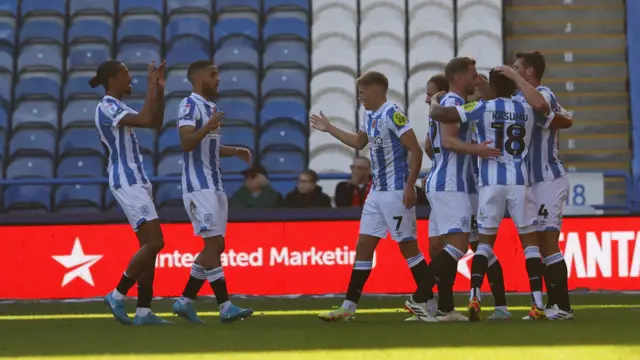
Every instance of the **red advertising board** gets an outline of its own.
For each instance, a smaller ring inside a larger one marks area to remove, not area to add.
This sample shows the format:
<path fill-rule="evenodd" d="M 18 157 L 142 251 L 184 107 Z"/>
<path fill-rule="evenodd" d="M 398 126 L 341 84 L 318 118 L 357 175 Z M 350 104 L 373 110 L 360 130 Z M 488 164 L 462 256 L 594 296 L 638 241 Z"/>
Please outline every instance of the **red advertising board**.
<path fill-rule="evenodd" d="M 358 221 L 231 223 L 228 228 L 227 247 L 223 260 L 229 291 L 236 294 L 259 295 L 322 294 L 345 292 L 354 258 L 358 227 Z M 137 239 L 128 225 L 84 225 L 74 226 L 0 227 L 0 299 L 88 298 L 102 296 L 113 288 L 137 247 Z M 640 218 L 635 217 L 565 218 L 561 243 L 570 272 L 570 287 L 594 290 L 640 290 Z M 201 247 L 201 240 L 193 236 L 191 224 L 169 224 L 163 226 L 166 245 L 156 262 L 155 296 L 179 296 L 188 276 L 191 263 Z M 415 286 L 408 268 L 393 241 L 385 240 L 380 243 L 375 255 L 373 272 L 365 289 L 367 293 L 411 293 Z M 527 292 L 529 287 L 522 252 L 515 229 L 510 221 L 505 221 L 499 233 L 495 251 L 505 270 L 505 282 L 508 291 Z M 468 291 L 472 253 L 468 252 L 459 263 L 455 291 Z M 418 221 L 418 232 L 423 235 L 420 245 L 425 252 L 428 248 L 427 231 L 428 221 Z M 210 294 L 210 289 L 204 286 L 202 294 Z"/>

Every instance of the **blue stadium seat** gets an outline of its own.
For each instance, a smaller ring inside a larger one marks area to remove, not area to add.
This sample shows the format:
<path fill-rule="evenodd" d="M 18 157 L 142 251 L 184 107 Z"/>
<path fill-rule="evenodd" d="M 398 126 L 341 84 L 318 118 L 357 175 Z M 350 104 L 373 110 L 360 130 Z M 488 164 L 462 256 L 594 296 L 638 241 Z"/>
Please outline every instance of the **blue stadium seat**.
<path fill-rule="evenodd" d="M 56 212 L 80 212 L 84 213 L 91 212 L 101 212 L 103 204 L 102 199 L 102 185 L 64 185 L 58 187 L 55 192 L 54 199 L 54 207 Z"/>
<path fill-rule="evenodd" d="M 176 41 L 184 38 L 188 38 L 192 41 L 200 41 L 200 48 L 209 48 L 211 40 L 211 27 L 209 22 L 199 17 L 179 17 L 170 19 L 167 25 L 165 33 L 165 43 L 171 48 Z"/>
<path fill-rule="evenodd" d="M 79 42 L 101 42 L 109 44 L 112 44 L 113 40 L 113 23 L 99 18 L 98 19 L 92 18 L 81 18 L 72 23 L 69 29 L 67 43 L 72 44 Z"/>
<path fill-rule="evenodd" d="M 212 14 L 212 5 L 210 0 L 167 0 L 167 15 L 171 16 L 175 14 L 186 13 L 203 13 L 209 16 Z"/>
<path fill-rule="evenodd" d="M 95 130 L 95 112 L 97 104 L 97 100 L 72 100 L 65 107 L 62 117 L 62 129 L 77 127 L 90 127 Z"/>
<path fill-rule="evenodd" d="M 64 43 L 64 24 L 58 21 L 34 19 L 26 22 L 24 24 L 20 29 L 19 40 L 20 45 L 31 44 L 54 44 L 62 46 Z"/>
<path fill-rule="evenodd" d="M 127 42 L 118 44 L 118 52 L 127 52 L 131 50 L 148 50 L 153 51 L 159 54 L 162 53 L 160 44 L 155 42 Z"/>
<path fill-rule="evenodd" d="M 256 126 L 256 108 L 247 102 L 233 99 L 226 100 L 222 100 L 217 102 L 218 107 L 224 112 L 224 121 L 226 125 L 249 126 Z"/>
<path fill-rule="evenodd" d="M 7 138 L 6 130 L 2 128 L 0 128 L 0 179 L 4 178 L 3 177 L 4 171 L 4 158 L 6 158 L 7 157 L 5 153 Z"/>
<path fill-rule="evenodd" d="M 221 48 L 223 46 L 250 47 L 256 48 L 258 40 L 258 26 L 256 22 L 250 19 L 238 18 L 230 18 L 226 19 L 222 19 L 214 26 L 214 42 L 217 49 Z"/>
<path fill-rule="evenodd" d="M 103 91 L 101 87 L 91 88 L 88 83 L 92 76 L 73 76 L 69 78 L 64 87 L 64 99 L 65 103 L 72 99 L 85 98 L 99 99 L 103 97 Z M 95 112 L 95 105 L 93 110 Z"/>
<path fill-rule="evenodd" d="M 108 186 L 106 188 L 105 186 L 104 201 L 104 207 L 105 211 L 113 211 L 117 210 L 118 212 L 124 216 L 121 209 L 113 196 L 112 192 Z"/>
<path fill-rule="evenodd" d="M 28 45 L 23 47 L 18 58 L 18 72 L 29 71 L 56 71 L 62 73 L 63 66 L 62 51 L 62 47 L 55 45 Z"/>
<path fill-rule="evenodd" d="M 131 70 L 146 70 L 151 60 L 156 60 L 156 65 L 158 65 L 161 58 L 160 54 L 153 49 L 149 48 L 135 49 L 131 48 L 124 51 L 120 51 L 116 59 L 126 64 L 127 68 Z"/>
<path fill-rule="evenodd" d="M 274 11 L 300 11 L 309 12 L 310 8 L 309 0 L 264 0 L 264 14 Z"/>
<path fill-rule="evenodd" d="M 182 100 L 181 98 L 170 98 L 166 100 L 165 105 L 163 124 L 163 129 L 170 128 L 176 131 L 177 127 L 176 123 L 177 121 L 178 111 L 179 105 Z"/>
<path fill-rule="evenodd" d="M 222 134 L 222 143 L 229 146 L 237 146 L 244 147 L 250 150 L 254 153 L 255 145 L 255 130 L 253 127 L 239 126 L 228 126 L 230 127 L 225 127 L 221 130 Z"/>
<path fill-rule="evenodd" d="M 268 174 L 298 174 L 305 169 L 305 164 L 303 153 L 296 151 L 267 151 L 261 155 L 261 162 L 267 171 Z"/>
<path fill-rule="evenodd" d="M 135 19 L 129 20 L 125 19 L 120 25 L 117 31 L 117 39 L 118 43 L 127 42 L 150 42 L 161 43 L 162 31 L 162 27 L 161 22 L 150 19 Z"/>
<path fill-rule="evenodd" d="M 140 112 L 142 108 L 144 105 L 144 101 L 143 99 L 135 98 L 133 99 L 126 99 L 126 105 L 137 112 Z M 152 129 L 149 129 L 149 131 L 152 131 Z"/>
<path fill-rule="evenodd" d="M 142 155 L 146 155 L 151 156 L 155 153 L 156 133 L 155 129 L 135 129 L 135 133 L 139 148 Z"/>
<path fill-rule="evenodd" d="M 306 45 L 303 43 L 295 41 L 284 41 L 280 42 L 273 42 L 268 45 L 263 57 L 263 69 L 268 70 L 271 68 L 300 68 L 308 71 L 309 67 L 309 54 Z"/>
<path fill-rule="evenodd" d="M 308 85 L 307 78 L 307 72 L 300 70 L 279 70 L 271 70 L 267 72 L 262 82 L 262 95 L 264 99 L 270 96 L 275 96 L 279 95 L 284 96 L 297 96 L 306 99 L 307 97 L 307 89 Z"/>
<path fill-rule="evenodd" d="M 183 207 L 182 191 L 180 183 L 165 183 L 158 186 L 154 197 L 155 199 L 155 203 L 158 208 L 167 207 Z"/>
<path fill-rule="evenodd" d="M 53 158 L 55 157 L 56 145 L 56 134 L 54 130 L 46 129 L 30 129 L 28 130 L 21 130 L 14 133 L 10 141 L 9 148 L 9 157 L 12 158 L 19 156 L 47 156 Z"/>
<path fill-rule="evenodd" d="M 217 51 L 214 56 L 214 62 L 219 69 L 236 68 L 246 68 L 257 71 L 259 67 L 259 54 L 254 48 L 225 46 Z"/>
<path fill-rule="evenodd" d="M 62 158 L 57 169 L 57 178 L 99 178 L 105 176 L 104 165 L 104 157 L 99 155 L 77 155 L 75 156 L 69 156 Z"/>
<path fill-rule="evenodd" d="M 81 15 L 107 15 L 113 18 L 115 11 L 115 0 L 69 0 L 69 8 L 70 16 L 73 17 Z"/>
<path fill-rule="evenodd" d="M 270 181 L 272 188 L 284 196 L 285 196 L 293 190 L 296 186 L 296 181 L 294 180 L 280 179 L 275 179 Z"/>
<path fill-rule="evenodd" d="M 168 153 L 182 153 L 180 145 L 180 140 L 176 130 L 171 128 L 168 128 L 161 133 L 158 139 L 158 153 L 161 157 Z"/>
<path fill-rule="evenodd" d="M 296 124 L 291 122 L 281 122 L 277 123 L 273 123 L 267 128 L 262 130 L 259 139 L 260 154 L 273 150 L 293 150 L 306 153 L 307 147 L 307 136 L 304 130 Z"/>
<path fill-rule="evenodd" d="M 15 92 L 15 101 L 19 102 L 27 100 L 49 100 L 60 101 L 60 95 L 61 85 L 55 78 L 43 76 L 34 76 L 32 77 L 24 78 L 18 82 Z"/>
<path fill-rule="evenodd" d="M 164 7 L 163 0 L 133 0 L 129 1 L 119 1 L 118 4 L 119 6 L 118 13 L 120 16 L 133 14 L 156 14 L 162 16 L 164 12 Z"/>
<path fill-rule="evenodd" d="M 21 0 L 21 17 L 23 18 L 33 16 L 56 16 L 64 18 L 66 17 L 66 0 Z"/>
<path fill-rule="evenodd" d="M 53 178 L 53 160 L 49 157 L 17 157 L 9 163 L 6 172 L 6 178 L 9 179 L 36 178 Z"/>
<path fill-rule="evenodd" d="M 309 39 L 309 25 L 303 20 L 295 18 L 272 18 L 267 21 L 263 29 L 262 37 L 265 42 L 284 40 L 294 40 L 303 41 L 308 43 Z"/>
<path fill-rule="evenodd" d="M 221 70 L 220 75 L 219 96 L 251 96 L 253 100 L 257 100 L 258 90 L 258 86 L 255 71 L 247 70 Z"/>
<path fill-rule="evenodd" d="M 7 22 L 0 22 L 0 51 L 4 52 L 12 56 L 14 52 L 15 40 L 15 34 L 16 30 L 15 25 Z"/>
<path fill-rule="evenodd" d="M 49 128 L 57 130 L 58 128 L 58 106 L 56 102 L 52 101 L 24 101 L 19 104 L 13 114 L 12 129 L 14 130 L 25 127 L 28 128 Z"/>
<path fill-rule="evenodd" d="M 13 90 L 12 79 L 12 75 L 7 73 L 0 73 L 0 109 L 5 108 L 5 109 L 10 108 Z"/>
<path fill-rule="evenodd" d="M 100 141 L 94 129 L 84 129 L 78 128 L 76 129 L 69 129 L 63 132 L 58 145 L 58 154 L 60 158 L 72 155 L 95 154 L 105 156 L 105 148 Z"/>
<path fill-rule="evenodd" d="M 22 185 L 20 186 L 8 186 L 4 192 L 4 202 L 3 211 L 9 213 L 45 213 L 51 211 L 51 189 L 49 186 L 39 185 Z"/>
<path fill-rule="evenodd" d="M 173 47 L 168 51 L 166 60 L 170 67 L 170 69 L 179 68 L 187 68 L 192 63 L 199 60 L 207 60 L 211 59 L 209 48 L 205 49 L 197 47 L 187 46 L 184 40 L 191 40 L 183 38 L 183 41 L 179 41 L 173 45 Z"/>
<path fill-rule="evenodd" d="M 18 4 L 19 0 L 2 0 L 4 1 L 0 1 L 0 16 L 5 16 L 15 18 L 17 18 L 18 14 Z"/>
<path fill-rule="evenodd" d="M 216 0 L 216 12 L 220 14 L 230 12 L 244 12 L 261 13 L 261 0 Z"/>
<path fill-rule="evenodd" d="M 13 74 L 13 58 L 11 54 L 0 50 L 0 74 L 3 73 Z"/>
<path fill-rule="evenodd" d="M 282 121 L 282 120 L 295 122 L 305 128 L 308 126 L 307 115 L 307 109 L 299 103 L 291 101 L 274 100 L 265 102 L 260 112 L 260 126 L 265 127 L 274 122 Z"/>
<path fill-rule="evenodd" d="M 130 71 L 131 78 L 132 95 L 146 96 L 148 88 L 148 75 L 146 71 L 142 72 L 140 71 Z M 158 64 L 158 62 L 155 63 Z"/>
<path fill-rule="evenodd" d="M 165 96 L 169 97 L 170 96 L 185 97 L 192 92 L 192 86 L 188 80 L 186 70 L 173 70 L 168 72 L 166 79 L 165 92 Z"/>
<path fill-rule="evenodd" d="M 8 117 L 6 112 L 4 109 L 0 108 L 0 131 L 2 131 L 6 133 L 9 129 Z"/>
<path fill-rule="evenodd" d="M 221 169 L 224 174 L 239 174 L 245 170 L 249 167 L 247 163 L 240 159 L 236 157 L 222 157 L 221 160 Z"/>
<path fill-rule="evenodd" d="M 183 154 L 168 154 L 163 156 L 159 162 L 157 172 L 157 176 L 181 176 L 182 172 L 183 162 Z"/>
<path fill-rule="evenodd" d="M 105 44 L 84 44 L 80 45 L 71 46 L 67 60 L 67 72 L 78 71 L 94 71 L 101 63 L 110 59 L 111 57 L 111 51 L 109 46 Z"/>

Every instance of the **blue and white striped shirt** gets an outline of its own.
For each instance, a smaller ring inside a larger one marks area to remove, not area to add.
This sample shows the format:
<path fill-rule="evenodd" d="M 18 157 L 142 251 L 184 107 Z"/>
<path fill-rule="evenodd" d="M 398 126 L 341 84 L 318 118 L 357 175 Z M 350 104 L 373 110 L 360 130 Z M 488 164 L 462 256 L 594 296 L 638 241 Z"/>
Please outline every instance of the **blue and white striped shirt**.
<path fill-rule="evenodd" d="M 531 184 L 541 182 L 552 180 L 567 175 L 559 155 L 559 131 L 549 127 L 553 118 L 551 116 L 548 121 L 544 124 L 534 127 L 532 137 L 528 158 L 529 180 Z M 560 107 L 554 94 L 547 86 L 538 86 L 536 89 L 543 95 L 552 112 L 560 112 Z M 526 101 L 521 93 L 517 93 L 514 98 L 525 103 Z"/>
<path fill-rule="evenodd" d="M 109 185 L 112 190 L 137 184 L 147 184 L 149 183 L 143 167 L 143 161 L 139 148 L 137 139 L 133 128 L 128 126 L 119 126 L 120 121 L 126 114 L 137 114 L 137 112 L 127 106 L 119 100 L 110 96 L 104 96 L 96 107 L 95 122 L 101 141 L 105 144 L 109 151 L 108 164 L 107 170 L 109 178 Z"/>
<path fill-rule="evenodd" d="M 367 110 L 359 129 L 368 135 L 373 177 L 373 190 L 384 191 L 403 190 L 409 174 L 408 152 L 401 143 L 400 138 L 404 133 L 412 129 L 408 119 L 398 106 L 388 101 L 375 111 Z"/>
<path fill-rule="evenodd" d="M 222 177 L 220 165 L 220 138 L 221 140 L 220 127 L 206 135 L 200 143 L 192 151 L 183 153 L 183 161 L 182 184 L 183 193 L 189 193 L 205 189 L 209 189 L 217 191 L 223 191 Z M 207 100 L 198 94 L 193 93 L 181 101 L 178 112 L 178 129 L 183 126 L 191 126 L 195 127 L 196 131 L 202 127 L 218 109 L 214 103 Z"/>

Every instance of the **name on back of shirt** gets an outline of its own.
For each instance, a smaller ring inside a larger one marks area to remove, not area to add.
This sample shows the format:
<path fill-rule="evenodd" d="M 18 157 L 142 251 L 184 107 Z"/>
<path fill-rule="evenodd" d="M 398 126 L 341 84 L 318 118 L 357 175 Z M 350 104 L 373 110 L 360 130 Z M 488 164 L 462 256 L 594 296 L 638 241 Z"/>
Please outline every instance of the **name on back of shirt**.
<path fill-rule="evenodd" d="M 499 121 L 528 121 L 528 115 L 525 113 L 503 112 L 504 111 L 494 111 L 492 114 L 492 120 Z"/>

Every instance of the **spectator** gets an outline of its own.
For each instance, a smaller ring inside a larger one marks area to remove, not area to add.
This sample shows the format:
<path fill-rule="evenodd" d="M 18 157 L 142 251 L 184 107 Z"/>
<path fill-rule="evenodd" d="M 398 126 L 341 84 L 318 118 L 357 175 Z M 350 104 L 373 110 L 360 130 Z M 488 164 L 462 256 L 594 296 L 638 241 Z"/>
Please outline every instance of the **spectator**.
<path fill-rule="evenodd" d="M 254 166 L 246 170 L 242 173 L 245 177 L 245 184 L 229 199 L 229 206 L 232 208 L 272 208 L 279 207 L 282 203 L 282 195 L 271 187 L 266 171 L 261 165 L 255 164 Z"/>
<path fill-rule="evenodd" d="M 318 177 L 317 173 L 312 170 L 305 170 L 299 175 L 296 188 L 285 197 L 284 204 L 285 207 L 294 208 L 312 208 L 331 207 L 331 201 L 330 197 L 322 192 L 322 188 L 317 185 Z"/>
<path fill-rule="evenodd" d="M 354 161 L 351 167 L 351 176 L 349 181 L 341 182 L 337 185 L 335 193 L 335 203 L 337 207 L 351 207 L 349 206 L 359 207 L 363 206 L 367 195 L 371 187 L 371 163 L 369 159 L 363 156 L 359 156 L 354 159 Z"/>

